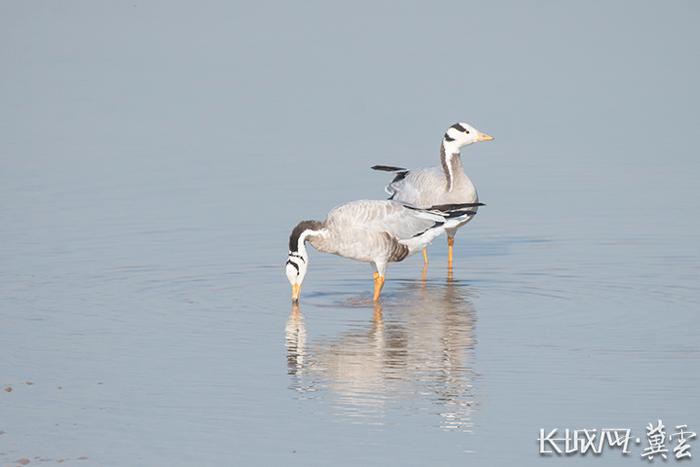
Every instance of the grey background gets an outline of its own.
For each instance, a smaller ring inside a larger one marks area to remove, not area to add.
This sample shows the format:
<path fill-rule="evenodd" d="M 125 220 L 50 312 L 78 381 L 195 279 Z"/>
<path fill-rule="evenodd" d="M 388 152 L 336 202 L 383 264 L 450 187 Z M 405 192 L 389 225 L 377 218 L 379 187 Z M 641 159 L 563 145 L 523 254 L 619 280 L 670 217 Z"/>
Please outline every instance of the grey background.
<path fill-rule="evenodd" d="M 699 8 L 695 2 L 302 2 L 1 2 L 0 9 L 0 301 L 1 339 L 0 383 L 14 389 L 0 392 L 0 462 L 37 457 L 83 465 L 467 465 L 557 463 L 536 455 L 538 428 L 630 427 L 638 436 L 652 419 L 700 429 L 698 321 L 698 202 Z M 384 305 L 384 327 L 377 330 L 369 300 L 369 267 L 313 253 L 302 302 L 309 366 L 302 378 L 288 374 L 289 288 L 282 271 L 288 233 L 299 219 L 322 218 L 333 205 L 358 198 L 382 198 L 386 178 L 367 169 L 377 163 L 418 166 L 436 164 L 441 133 L 454 121 L 466 121 L 496 137 L 494 142 L 466 148 L 462 159 L 487 206 L 458 238 L 454 281 L 446 281 L 444 240 L 435 241 L 425 294 L 420 296 L 420 258 L 390 267 Z M 445 398 L 424 395 L 440 385 L 434 374 L 455 376 L 470 408 L 463 424 L 443 426 Z M 638 463 L 641 446 L 627 459 L 616 453 L 560 460 L 567 465 Z M 358 367 L 377 365 L 377 374 L 350 376 L 327 365 L 341 357 Z M 454 330 L 448 355 L 460 362 L 449 369 L 430 345 Z M 400 348 L 408 357 L 379 355 L 366 334 Z M 428 370 L 396 372 L 395 362 Z"/>

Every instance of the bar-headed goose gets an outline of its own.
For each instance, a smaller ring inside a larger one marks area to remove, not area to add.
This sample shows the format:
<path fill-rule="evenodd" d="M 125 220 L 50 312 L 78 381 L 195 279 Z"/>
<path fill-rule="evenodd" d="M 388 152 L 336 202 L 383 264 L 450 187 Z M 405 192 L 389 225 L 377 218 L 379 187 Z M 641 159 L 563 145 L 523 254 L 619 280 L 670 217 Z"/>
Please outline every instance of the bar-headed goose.
<path fill-rule="evenodd" d="M 441 165 L 419 169 L 406 169 L 392 166 L 378 165 L 371 167 L 375 170 L 393 172 L 396 176 L 386 188 L 387 193 L 391 195 L 389 199 L 423 208 L 431 206 L 458 203 L 478 203 L 478 195 L 474 185 L 464 172 L 460 155 L 461 148 L 476 142 L 493 140 L 494 138 L 465 123 L 456 123 L 445 131 L 440 149 L 440 159 Z M 458 225 L 445 228 L 448 239 L 448 267 L 452 268 L 454 238 L 457 229 L 471 220 L 474 216 L 470 216 Z M 423 253 L 424 264 L 428 262 L 426 249 Z"/>
<path fill-rule="evenodd" d="M 289 252 L 286 267 L 286 274 L 292 287 L 292 300 L 296 303 L 299 299 L 301 286 L 307 271 L 309 258 L 305 245 L 307 241 L 317 250 L 372 264 L 374 271 L 374 300 L 378 301 L 384 282 L 387 263 L 400 261 L 425 247 L 435 238 L 447 229 L 454 228 L 474 214 L 475 203 L 469 203 L 435 206 L 429 209 L 420 209 L 389 200 L 361 200 L 343 204 L 331 210 L 324 221 L 309 220 L 300 222 L 292 231 L 289 241 Z"/>

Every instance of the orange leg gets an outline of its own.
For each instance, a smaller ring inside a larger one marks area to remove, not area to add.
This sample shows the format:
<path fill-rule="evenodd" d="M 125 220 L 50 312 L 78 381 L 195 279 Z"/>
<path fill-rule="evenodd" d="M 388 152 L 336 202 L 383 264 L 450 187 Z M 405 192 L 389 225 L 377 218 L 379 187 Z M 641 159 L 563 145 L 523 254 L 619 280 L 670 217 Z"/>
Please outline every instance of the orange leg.
<path fill-rule="evenodd" d="M 427 248 L 423 248 L 422 253 L 425 267 L 426 266 L 428 265 L 428 263 Z"/>
<path fill-rule="evenodd" d="M 448 237 L 448 268 L 451 269 L 453 265 L 453 253 L 454 237 Z"/>

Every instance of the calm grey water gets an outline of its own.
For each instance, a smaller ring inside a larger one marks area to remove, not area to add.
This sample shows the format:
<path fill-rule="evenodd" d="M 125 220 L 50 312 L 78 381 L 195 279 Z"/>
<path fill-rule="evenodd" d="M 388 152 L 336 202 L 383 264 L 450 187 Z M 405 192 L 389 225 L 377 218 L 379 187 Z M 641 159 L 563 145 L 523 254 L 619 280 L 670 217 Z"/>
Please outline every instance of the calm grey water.
<path fill-rule="evenodd" d="M 4 2 L 0 8 L 0 129 L 0 464 L 101 466 L 282 465 L 639 465 L 642 445 L 632 445 L 630 457 L 611 450 L 598 457 L 541 458 L 536 452 L 539 429 L 626 427 L 643 438 L 645 425 L 660 418 L 670 431 L 680 423 L 700 432 L 700 323 L 700 202 L 698 197 L 699 13 L 696 3 L 609 2 L 603 11 L 586 3 L 526 2 L 495 5 L 464 2 L 425 6 L 136 2 L 68 2 Z M 461 119 L 497 137 L 463 150 L 463 162 L 487 205 L 457 237 L 455 271 L 447 274 L 445 238 L 435 241 L 425 276 L 420 256 L 390 267 L 381 305 L 371 303 L 371 270 L 367 265 L 313 252 L 300 306 L 293 309 L 283 268 L 290 229 L 303 218 L 321 219 L 334 205 L 354 199 L 382 197 L 386 176 L 367 170 L 376 163 L 416 166 L 435 164 L 442 131 Z"/>

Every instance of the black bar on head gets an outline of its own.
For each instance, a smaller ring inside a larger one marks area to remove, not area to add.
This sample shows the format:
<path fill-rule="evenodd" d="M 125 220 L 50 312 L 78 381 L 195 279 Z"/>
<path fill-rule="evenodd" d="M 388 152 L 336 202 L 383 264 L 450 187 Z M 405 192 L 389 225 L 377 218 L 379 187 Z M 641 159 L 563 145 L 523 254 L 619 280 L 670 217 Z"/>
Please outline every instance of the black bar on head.
<path fill-rule="evenodd" d="M 299 267 L 298 265 L 290 260 L 287 260 L 286 264 L 291 264 L 297 271 L 297 275 L 300 272 Z"/>

